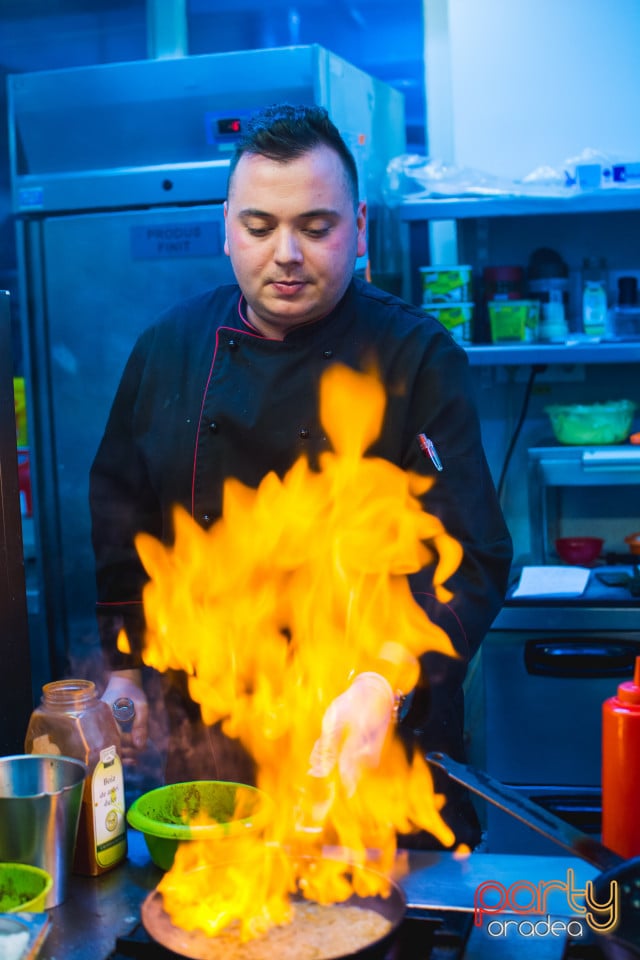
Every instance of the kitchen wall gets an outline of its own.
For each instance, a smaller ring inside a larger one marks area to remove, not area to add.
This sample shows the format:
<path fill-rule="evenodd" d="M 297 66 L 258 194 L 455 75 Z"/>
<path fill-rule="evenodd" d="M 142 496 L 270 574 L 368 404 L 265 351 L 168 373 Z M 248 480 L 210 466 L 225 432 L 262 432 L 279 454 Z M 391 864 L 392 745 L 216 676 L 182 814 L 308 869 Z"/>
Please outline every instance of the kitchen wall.
<path fill-rule="evenodd" d="M 522 177 L 540 165 L 558 166 L 588 147 L 627 160 L 640 160 L 640 127 L 636 121 L 640 78 L 640 9 L 637 0 L 493 0 L 424 0 L 426 54 L 440 52 L 437 72 L 427 66 L 431 153 L 443 148 L 450 153 L 442 158 L 508 178 Z"/>

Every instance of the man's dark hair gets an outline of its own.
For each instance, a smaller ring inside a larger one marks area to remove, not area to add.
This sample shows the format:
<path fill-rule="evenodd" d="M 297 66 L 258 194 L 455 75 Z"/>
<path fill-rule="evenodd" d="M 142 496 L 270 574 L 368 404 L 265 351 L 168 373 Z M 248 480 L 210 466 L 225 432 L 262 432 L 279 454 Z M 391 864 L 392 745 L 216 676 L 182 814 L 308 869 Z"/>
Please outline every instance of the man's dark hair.
<path fill-rule="evenodd" d="M 230 164 L 227 187 L 228 194 L 234 171 L 241 157 L 246 154 L 260 155 L 272 160 L 283 163 L 300 157 L 316 147 L 323 145 L 330 147 L 338 154 L 343 164 L 356 207 L 359 199 L 358 174 L 354 158 L 337 128 L 331 120 L 326 109 L 319 106 L 280 104 L 266 108 L 252 117 L 249 121 L 245 132 L 237 143 Z"/>

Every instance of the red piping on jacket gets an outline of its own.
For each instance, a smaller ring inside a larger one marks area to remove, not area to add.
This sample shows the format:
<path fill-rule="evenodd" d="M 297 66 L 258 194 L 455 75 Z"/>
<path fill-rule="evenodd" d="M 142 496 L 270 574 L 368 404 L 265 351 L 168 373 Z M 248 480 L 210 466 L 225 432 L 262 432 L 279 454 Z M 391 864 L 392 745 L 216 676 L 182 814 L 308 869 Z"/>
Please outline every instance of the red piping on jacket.
<path fill-rule="evenodd" d="M 202 422 L 205 403 L 216 360 L 219 343 L 219 338 L 221 331 L 227 330 L 233 333 L 239 332 L 233 328 L 228 328 L 223 326 L 216 329 L 215 345 L 209 372 L 203 393 L 194 450 L 194 455 L 192 471 L 192 482 L 191 515 L 195 520 L 195 483 L 197 458 L 198 452 L 200 431 Z M 239 317 L 242 322 L 249 329 L 245 332 L 249 335 L 261 339 L 266 339 L 249 322 L 242 313 L 241 305 L 244 298 L 242 293 L 239 298 L 237 307 Z"/>
<path fill-rule="evenodd" d="M 427 598 L 430 600 L 434 600 L 447 610 L 447 612 L 451 614 L 458 626 L 462 638 L 467 646 L 468 648 L 468 643 L 466 633 L 458 616 L 454 609 L 447 603 L 442 604 L 434 594 L 427 593 L 426 591 L 417 591 L 414 595 L 416 598 L 420 596 Z"/>
<path fill-rule="evenodd" d="M 143 600 L 139 600 L 113 601 L 104 601 L 96 600 L 96 607 L 111 607 L 133 605 L 142 605 Z"/>
<path fill-rule="evenodd" d="M 192 491 L 191 514 L 195 520 L 195 487 L 196 467 L 200 432 L 203 416 L 204 407 L 209 386 L 212 376 L 218 349 L 220 328 L 216 329 L 215 345 L 209 372 L 203 393 L 194 449 L 194 455 L 192 471 Z"/>

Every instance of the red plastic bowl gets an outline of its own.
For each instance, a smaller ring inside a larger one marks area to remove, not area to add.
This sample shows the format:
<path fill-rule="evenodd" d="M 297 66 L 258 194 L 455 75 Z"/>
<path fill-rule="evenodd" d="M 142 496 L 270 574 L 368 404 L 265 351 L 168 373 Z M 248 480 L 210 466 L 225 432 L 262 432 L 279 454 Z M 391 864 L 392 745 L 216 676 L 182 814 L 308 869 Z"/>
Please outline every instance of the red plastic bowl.
<path fill-rule="evenodd" d="M 567 537 L 565 538 L 560 538 L 555 541 L 556 550 L 560 558 L 567 563 L 572 564 L 587 564 L 596 560 L 599 555 L 605 540 L 594 537 Z"/>

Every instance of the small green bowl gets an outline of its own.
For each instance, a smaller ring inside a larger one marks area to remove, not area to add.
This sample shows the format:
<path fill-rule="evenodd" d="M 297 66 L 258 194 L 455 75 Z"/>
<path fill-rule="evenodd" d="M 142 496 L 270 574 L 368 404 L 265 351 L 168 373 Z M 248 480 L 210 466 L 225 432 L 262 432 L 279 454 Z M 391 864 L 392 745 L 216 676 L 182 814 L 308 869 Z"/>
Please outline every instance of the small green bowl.
<path fill-rule="evenodd" d="M 154 789 L 142 795 L 133 802 L 127 813 L 128 824 L 143 833 L 149 853 L 154 863 L 163 870 L 170 869 L 179 842 L 194 840 L 224 841 L 262 830 L 272 818 L 273 804 L 268 796 L 254 787 L 232 782 L 206 780 L 171 784 Z M 204 815 L 210 823 L 192 822 Z"/>
<path fill-rule="evenodd" d="M 0 913 L 8 913 L 21 912 L 38 913 L 45 911 L 45 900 L 53 884 L 53 879 L 48 872 L 38 867 L 20 863 L 0 862 Z"/>

